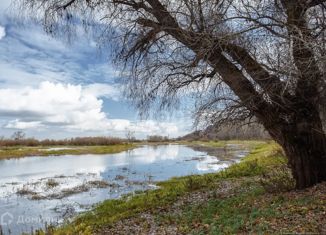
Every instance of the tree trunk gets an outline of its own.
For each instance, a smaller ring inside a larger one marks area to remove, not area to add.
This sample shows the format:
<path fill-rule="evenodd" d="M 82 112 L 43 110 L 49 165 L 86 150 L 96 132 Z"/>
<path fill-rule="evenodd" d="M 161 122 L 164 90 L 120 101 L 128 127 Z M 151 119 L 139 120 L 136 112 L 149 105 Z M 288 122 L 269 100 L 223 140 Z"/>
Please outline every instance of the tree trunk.
<path fill-rule="evenodd" d="M 296 188 L 301 189 L 312 186 L 318 183 L 326 180 L 326 160 L 325 141 L 325 137 L 318 134 L 314 131 L 310 131 L 310 133 L 297 135 L 296 137 L 283 144 L 283 148 L 289 160 L 289 164 L 292 170 L 293 176 L 296 181 Z"/>
<path fill-rule="evenodd" d="M 296 189 L 303 189 L 309 187 L 326 180 L 326 138 L 318 112 L 310 106 L 308 112 L 295 112 L 293 123 L 280 125 L 275 128 L 275 124 L 273 129 L 268 129 L 273 138 L 282 146 L 287 157 L 289 165 L 292 171 L 293 176 L 296 182 Z"/>

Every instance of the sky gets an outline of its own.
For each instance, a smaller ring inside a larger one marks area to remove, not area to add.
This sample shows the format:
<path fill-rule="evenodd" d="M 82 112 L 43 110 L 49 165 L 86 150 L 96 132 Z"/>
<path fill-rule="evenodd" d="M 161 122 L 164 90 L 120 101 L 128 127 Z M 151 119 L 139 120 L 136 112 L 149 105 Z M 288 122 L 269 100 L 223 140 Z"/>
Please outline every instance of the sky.
<path fill-rule="evenodd" d="M 164 119 L 140 119 L 136 109 L 123 96 L 119 80 L 120 76 L 119 68 L 113 66 L 110 62 L 109 56 L 104 53 L 100 53 L 94 39 L 87 37 L 82 37 L 69 44 L 63 40 L 52 38 L 45 33 L 40 25 L 34 22 L 22 23 L 10 6 L 10 0 L 0 0 L 0 136 L 9 137 L 16 131 L 21 130 L 25 132 L 28 137 L 57 139 L 81 136 L 111 136 L 124 137 L 129 130 L 138 138 L 144 138 L 149 135 L 163 135 L 174 137 L 183 135 L 191 131 L 191 121 L 180 112 L 176 115 L 168 116 Z"/>

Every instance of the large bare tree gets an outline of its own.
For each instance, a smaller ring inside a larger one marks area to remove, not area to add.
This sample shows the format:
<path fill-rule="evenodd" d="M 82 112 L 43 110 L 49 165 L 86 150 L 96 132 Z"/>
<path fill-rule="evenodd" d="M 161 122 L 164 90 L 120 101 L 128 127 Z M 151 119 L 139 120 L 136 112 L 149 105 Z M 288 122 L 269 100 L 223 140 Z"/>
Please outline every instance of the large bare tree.
<path fill-rule="evenodd" d="M 266 129 L 275 141 L 282 146 L 288 158 L 298 188 L 306 188 L 326 179 L 326 139 L 322 124 L 321 113 L 325 107 L 322 99 L 325 95 L 325 58 L 326 52 L 325 27 L 326 1 L 322 0 L 17 0 L 24 11 L 27 9 L 42 20 L 46 31 L 54 35 L 70 35 L 78 26 L 95 27 L 99 41 L 112 46 L 117 63 L 123 62 L 125 69 L 129 71 L 126 81 L 127 94 L 131 97 L 142 111 L 152 107 L 158 107 L 162 109 L 175 105 L 178 97 L 192 96 L 196 101 L 196 116 L 212 121 L 246 119 L 254 116 Z"/>

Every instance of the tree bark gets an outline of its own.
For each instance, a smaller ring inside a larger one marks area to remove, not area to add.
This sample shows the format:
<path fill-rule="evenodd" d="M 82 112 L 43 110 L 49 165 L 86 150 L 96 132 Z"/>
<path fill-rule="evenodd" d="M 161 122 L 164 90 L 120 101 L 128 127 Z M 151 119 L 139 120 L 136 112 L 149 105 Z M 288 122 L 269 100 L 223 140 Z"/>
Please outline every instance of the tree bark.
<path fill-rule="evenodd" d="M 296 112 L 295 114 L 295 118 L 291 124 L 283 124 L 279 126 L 271 128 L 270 126 L 268 130 L 272 136 L 282 147 L 288 159 L 288 163 L 292 171 L 293 176 L 296 182 L 296 189 L 303 189 L 309 187 L 326 180 L 326 137 L 323 131 L 321 120 L 317 111 L 310 107 L 309 112 L 304 113 Z"/>
<path fill-rule="evenodd" d="M 301 189 L 312 186 L 323 181 L 326 181 L 326 163 L 325 138 L 313 130 L 312 130 L 305 134 L 299 134 L 294 140 L 284 143 L 283 147 L 285 152 L 289 159 L 289 164 L 292 170 L 292 174 L 296 181 L 296 188 Z"/>

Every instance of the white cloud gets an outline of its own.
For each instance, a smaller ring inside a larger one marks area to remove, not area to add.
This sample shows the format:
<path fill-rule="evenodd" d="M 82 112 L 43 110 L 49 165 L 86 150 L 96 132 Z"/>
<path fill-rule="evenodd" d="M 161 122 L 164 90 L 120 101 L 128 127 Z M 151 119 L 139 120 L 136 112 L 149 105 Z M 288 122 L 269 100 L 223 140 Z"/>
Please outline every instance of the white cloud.
<path fill-rule="evenodd" d="M 23 129 L 38 128 L 43 127 L 43 126 L 40 121 L 32 121 L 28 122 L 20 121 L 17 119 L 16 119 L 8 122 L 5 126 L 5 128 L 14 129 Z"/>
<path fill-rule="evenodd" d="M 133 123 L 128 127 L 132 130 L 136 132 L 145 132 L 145 133 L 149 131 L 150 133 L 160 135 L 164 135 L 173 134 L 171 135 L 178 133 L 179 130 L 176 124 L 175 123 L 163 122 L 159 122 L 151 120 L 145 120 L 147 121 L 142 121 L 134 123 Z"/>
<path fill-rule="evenodd" d="M 31 86 L 35 86 L 44 81 L 78 84 L 103 83 L 113 83 L 115 79 L 122 73 L 108 63 L 107 58 L 104 57 L 105 53 L 101 54 L 97 53 L 97 49 L 92 47 L 90 41 L 86 39 L 79 40 L 71 44 L 67 44 L 62 41 L 52 38 L 44 33 L 41 27 L 32 22 L 29 24 L 13 24 L 9 21 L 6 34 L 6 40 L 0 40 L 0 82 L 3 87 Z"/>
<path fill-rule="evenodd" d="M 43 82 L 36 88 L 29 87 L 0 89 L 0 115 L 9 117 L 10 119 L 4 128 L 17 129 L 47 129 L 55 127 L 63 128 L 66 131 L 71 131 L 86 132 L 91 131 L 100 133 L 124 132 L 127 130 L 135 131 L 136 134 L 144 134 L 177 135 L 179 130 L 176 124 L 167 122 L 143 121 L 134 122 L 123 119 L 109 119 L 102 110 L 103 101 L 99 97 L 104 96 L 114 96 L 118 94 L 111 85 L 99 84 L 95 84 L 86 86 L 47 82 Z M 109 95 L 110 91 L 114 94 Z"/>
<path fill-rule="evenodd" d="M 120 90 L 118 86 L 116 85 L 103 84 L 99 83 L 96 83 L 92 84 L 85 86 L 84 92 L 87 94 L 92 95 L 94 95 L 98 97 L 104 97 L 109 98 L 113 100 L 118 101 L 121 97 Z"/>
<path fill-rule="evenodd" d="M 6 32 L 4 27 L 0 25 L 0 40 L 6 36 Z"/>
<path fill-rule="evenodd" d="M 35 125 L 27 124 L 28 120 L 30 120 L 35 124 L 36 122 L 51 125 L 57 125 L 76 127 L 87 130 L 101 128 L 106 121 L 106 115 L 101 111 L 102 107 L 102 100 L 98 99 L 94 94 L 85 93 L 81 85 L 75 85 L 46 82 L 42 82 L 37 88 L 25 87 L 27 88 L 18 88 L 0 89 L 0 112 L 11 116 L 15 116 L 18 120 L 9 123 L 6 127 L 13 127 L 25 129 L 35 127 Z"/>

